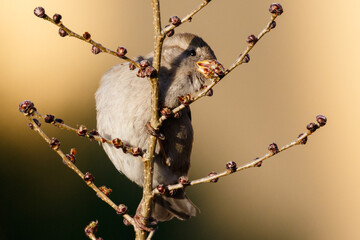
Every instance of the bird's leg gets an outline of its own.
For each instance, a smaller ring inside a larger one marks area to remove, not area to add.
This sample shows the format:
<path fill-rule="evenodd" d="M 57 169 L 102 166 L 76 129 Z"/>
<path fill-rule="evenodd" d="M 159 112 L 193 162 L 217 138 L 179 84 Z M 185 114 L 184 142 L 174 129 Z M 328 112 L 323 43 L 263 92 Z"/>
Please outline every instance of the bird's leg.
<path fill-rule="evenodd" d="M 156 229 L 148 227 L 143 224 L 143 222 L 147 222 L 149 226 L 150 225 L 153 226 L 157 225 L 157 220 L 151 217 L 147 218 L 146 218 L 141 214 L 142 204 L 140 203 L 136 211 L 136 213 L 134 217 L 134 222 L 135 220 L 136 227 L 142 230 L 149 232 L 154 232 Z M 147 221 L 144 221 L 145 220 Z"/>
<path fill-rule="evenodd" d="M 168 158 L 164 148 L 162 140 L 158 139 L 158 143 L 160 148 L 161 154 L 163 158 L 163 163 L 167 165 L 169 168 L 171 165 L 171 164 Z"/>
<path fill-rule="evenodd" d="M 165 140 L 165 136 L 161 133 L 160 134 L 159 130 L 154 129 L 151 125 L 149 121 L 146 125 L 147 129 L 147 133 L 151 135 L 156 137 L 156 138 L 161 140 Z"/>
<path fill-rule="evenodd" d="M 151 135 L 156 137 L 158 141 L 159 147 L 160 145 L 160 149 L 163 159 L 163 163 L 167 165 L 168 166 L 170 166 L 170 162 L 167 157 L 164 147 L 162 143 L 162 140 L 165 140 L 165 136 L 157 130 L 153 128 L 149 122 L 146 124 L 147 132 L 147 133 Z"/>

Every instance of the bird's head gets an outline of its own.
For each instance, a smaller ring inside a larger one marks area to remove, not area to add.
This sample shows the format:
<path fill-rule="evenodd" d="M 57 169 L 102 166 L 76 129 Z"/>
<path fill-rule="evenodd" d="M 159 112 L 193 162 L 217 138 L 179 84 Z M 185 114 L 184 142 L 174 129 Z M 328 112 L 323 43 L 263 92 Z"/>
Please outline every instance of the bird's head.
<path fill-rule="evenodd" d="M 178 105 L 177 98 L 179 96 L 184 96 L 187 94 L 192 94 L 199 90 L 205 83 L 207 79 L 203 74 L 199 72 L 197 63 L 201 61 L 217 59 L 213 51 L 207 43 L 201 38 L 193 34 L 187 33 L 181 33 L 175 35 L 164 42 L 162 60 L 161 66 L 162 66 L 160 78 L 160 99 L 164 101 L 164 105 L 171 107 Z"/>

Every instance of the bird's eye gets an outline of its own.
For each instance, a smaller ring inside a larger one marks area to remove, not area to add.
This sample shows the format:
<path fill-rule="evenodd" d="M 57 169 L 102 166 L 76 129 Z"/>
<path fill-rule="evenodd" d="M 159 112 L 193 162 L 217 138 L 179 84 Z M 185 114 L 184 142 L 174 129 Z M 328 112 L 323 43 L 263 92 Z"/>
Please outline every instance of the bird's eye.
<path fill-rule="evenodd" d="M 194 50 L 190 50 L 189 52 L 190 56 L 196 56 L 196 51 Z"/>

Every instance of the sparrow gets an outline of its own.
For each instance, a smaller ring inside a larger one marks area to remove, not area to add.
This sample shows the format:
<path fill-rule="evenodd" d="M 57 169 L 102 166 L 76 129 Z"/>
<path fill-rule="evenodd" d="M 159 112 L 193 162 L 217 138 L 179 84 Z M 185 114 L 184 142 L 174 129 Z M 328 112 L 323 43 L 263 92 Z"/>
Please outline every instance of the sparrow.
<path fill-rule="evenodd" d="M 119 138 L 127 145 L 139 147 L 145 152 L 147 148 L 149 136 L 147 125 L 151 118 L 151 88 L 149 79 L 137 77 L 137 70 L 130 70 L 128 62 L 114 66 L 103 75 L 98 89 L 96 93 L 97 127 L 99 134 L 109 139 Z M 161 59 L 161 65 L 159 73 L 159 108 L 173 108 L 180 105 L 179 96 L 184 96 L 198 92 L 204 84 L 209 80 L 197 70 L 197 62 L 207 60 L 216 59 L 214 52 L 206 42 L 199 36 L 189 33 L 179 33 L 166 40 L 163 45 Z M 158 141 L 154 159 L 153 188 L 161 184 L 165 185 L 176 184 L 180 176 L 187 176 L 190 166 L 190 158 L 194 136 L 191 120 L 191 113 L 189 106 L 180 111 L 177 118 L 168 118 L 159 129 L 166 139 Z M 152 217 L 159 221 L 168 221 L 174 217 L 184 220 L 196 215 L 198 209 L 185 194 L 184 189 L 179 189 L 172 195 L 158 195 L 154 198 L 152 210 Z M 103 143 L 102 146 L 115 167 L 128 178 L 140 186 L 144 184 L 144 167 L 141 157 L 128 154 L 108 143 Z M 153 52 L 146 55 L 138 57 L 136 61 L 148 60 L 151 65 L 153 58 Z"/>

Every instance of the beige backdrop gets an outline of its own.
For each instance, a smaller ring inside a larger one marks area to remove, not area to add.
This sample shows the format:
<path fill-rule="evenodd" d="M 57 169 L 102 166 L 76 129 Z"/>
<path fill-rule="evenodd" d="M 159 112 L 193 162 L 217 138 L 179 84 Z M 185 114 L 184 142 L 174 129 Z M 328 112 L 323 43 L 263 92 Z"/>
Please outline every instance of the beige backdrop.
<path fill-rule="evenodd" d="M 211 237 L 215 239 L 359 239 L 360 210 L 358 140 L 360 134 L 358 123 L 360 119 L 359 104 L 360 2 L 355 0 L 335 1 L 283 1 L 284 14 L 277 19 L 277 27 L 258 44 L 251 53 L 251 63 L 242 66 L 214 88 L 214 97 L 203 99 L 192 106 L 195 141 L 190 175 L 191 179 L 203 176 L 212 170 L 221 171 L 227 161 L 233 160 L 240 164 L 266 153 L 267 145 L 275 140 L 281 146 L 294 139 L 318 113 L 328 116 L 328 125 L 310 138 L 307 145 L 293 148 L 264 163 L 260 169 L 253 169 L 222 179 L 216 184 L 197 186 L 187 190 L 202 213 L 190 222 L 176 222 L 161 224 L 157 237 L 165 239 L 203 239 Z M 109 239 L 120 238 L 125 232 L 131 236 L 131 229 L 119 230 L 122 221 L 86 187 L 77 177 L 61 164 L 57 155 L 48 149 L 43 141 L 26 127 L 26 121 L 17 110 L 18 103 L 26 99 L 33 100 L 41 113 L 52 113 L 74 126 L 81 123 L 91 128 L 95 127 L 94 95 L 101 75 L 120 60 L 107 54 L 92 55 L 90 45 L 74 39 L 58 37 L 57 27 L 34 16 L 33 9 L 40 4 L 49 14 L 62 13 L 63 23 L 78 33 L 89 31 L 95 40 L 114 50 L 118 46 L 126 46 L 130 57 L 152 51 L 152 21 L 150 1 L 132 1 L 118 0 L 38 1 L 30 0 L 4 1 L 0 2 L 0 25 L 1 33 L 0 56 L 1 110 L 1 186 L 3 191 L 0 195 L 2 213 L 0 231 L 1 239 L 21 239 L 26 232 L 31 232 L 30 239 L 73 238 L 78 235 L 84 240 L 83 228 L 90 220 L 99 219 L 101 224 L 100 236 Z M 224 66 L 229 66 L 246 46 L 246 36 L 260 32 L 270 17 L 268 10 L 271 1 L 214 0 L 189 23 L 183 25 L 177 31 L 197 33 L 209 43 Z M 57 136 L 66 150 L 76 145 L 79 149 L 79 165 L 85 171 L 95 172 L 96 180 L 113 188 L 116 201 L 131 205 L 133 213 L 140 196 L 140 190 L 115 171 L 98 145 L 47 126 L 50 135 Z M 184 16 L 201 1 L 192 0 L 163 0 L 162 5 L 163 25 L 171 15 Z M 127 189 L 132 189 L 138 197 L 131 201 Z M 13 233 L 18 228 L 26 229 L 21 233 Z M 91 209 L 85 201 L 93 201 Z"/>

